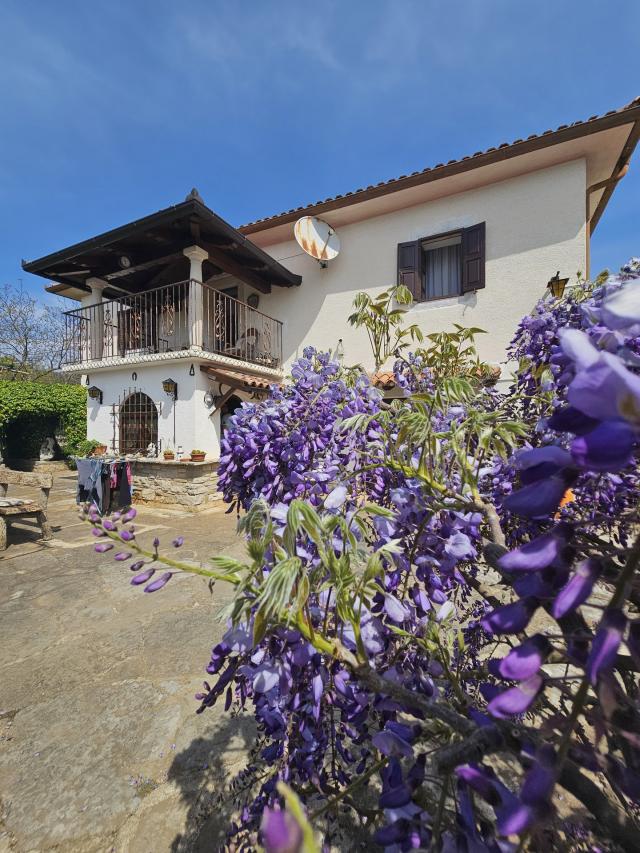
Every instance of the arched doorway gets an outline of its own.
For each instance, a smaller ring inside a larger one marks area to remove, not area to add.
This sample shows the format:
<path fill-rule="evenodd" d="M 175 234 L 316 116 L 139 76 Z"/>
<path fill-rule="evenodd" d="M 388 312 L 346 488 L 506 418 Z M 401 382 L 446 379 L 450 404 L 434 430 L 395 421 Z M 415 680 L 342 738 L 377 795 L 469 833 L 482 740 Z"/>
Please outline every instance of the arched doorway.
<path fill-rule="evenodd" d="M 148 447 L 152 442 L 158 449 L 158 412 L 156 406 L 151 398 L 142 392 L 133 392 L 121 403 L 119 411 L 119 446 L 121 454 L 146 453 Z"/>
<path fill-rule="evenodd" d="M 242 400 L 233 394 L 222 407 L 221 410 L 221 426 L 223 434 L 229 425 L 231 417 L 242 404 Z"/>

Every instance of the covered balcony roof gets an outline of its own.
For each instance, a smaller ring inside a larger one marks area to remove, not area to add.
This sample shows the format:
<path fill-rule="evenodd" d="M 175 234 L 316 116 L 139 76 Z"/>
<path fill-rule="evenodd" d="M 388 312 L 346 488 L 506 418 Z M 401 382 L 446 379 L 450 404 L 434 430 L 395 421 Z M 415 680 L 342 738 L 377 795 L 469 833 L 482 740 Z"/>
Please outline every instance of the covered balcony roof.
<path fill-rule="evenodd" d="M 230 274 L 262 292 L 269 292 L 272 286 L 285 287 L 298 286 L 301 282 L 301 276 L 294 274 L 206 206 L 194 188 L 183 202 L 35 260 L 22 262 L 23 269 L 54 282 L 46 290 L 78 300 L 91 291 L 86 279 L 95 277 L 107 282 L 106 297 L 115 298 L 123 293 L 138 293 L 189 277 L 189 261 L 183 254 L 183 249 L 197 244 L 210 255 L 203 265 L 203 277 L 205 281 L 223 273 Z"/>

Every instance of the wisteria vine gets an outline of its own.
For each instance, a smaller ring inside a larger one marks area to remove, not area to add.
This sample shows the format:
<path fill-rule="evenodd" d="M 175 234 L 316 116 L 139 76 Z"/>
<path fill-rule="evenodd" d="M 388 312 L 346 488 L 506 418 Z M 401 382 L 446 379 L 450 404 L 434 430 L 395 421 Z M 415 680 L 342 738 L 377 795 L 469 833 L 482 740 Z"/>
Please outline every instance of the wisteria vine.
<path fill-rule="evenodd" d="M 161 555 L 157 539 L 148 551 L 136 541 L 135 510 L 106 520 L 89 508 L 99 552 L 112 551 L 135 572 L 131 582 L 150 593 L 162 588 L 176 571 L 191 572 L 234 585 L 235 595 L 225 614 L 230 628 L 212 652 L 198 706 L 201 712 L 217 703 L 254 714 L 259 732 L 226 843 L 231 850 L 265 849 L 270 853 L 372 844 L 386 850 L 478 851 L 640 849 L 640 720 L 637 691 L 640 662 L 640 547 L 637 456 L 640 418 L 640 262 L 633 260 L 617 275 L 582 284 L 562 300 L 543 299 L 519 326 L 510 352 L 521 364 L 509 394 L 488 387 L 468 342 L 458 362 L 449 337 L 440 334 L 412 354 L 402 342 L 394 368 L 398 396 L 386 402 L 367 376 L 309 348 L 293 367 L 291 380 L 262 402 L 243 404 L 223 440 L 219 483 L 247 541 L 246 560 L 217 557 L 204 567 Z M 435 370 L 439 350 L 447 353 L 447 374 Z M 578 818 L 567 805 L 566 794 L 580 806 Z"/>

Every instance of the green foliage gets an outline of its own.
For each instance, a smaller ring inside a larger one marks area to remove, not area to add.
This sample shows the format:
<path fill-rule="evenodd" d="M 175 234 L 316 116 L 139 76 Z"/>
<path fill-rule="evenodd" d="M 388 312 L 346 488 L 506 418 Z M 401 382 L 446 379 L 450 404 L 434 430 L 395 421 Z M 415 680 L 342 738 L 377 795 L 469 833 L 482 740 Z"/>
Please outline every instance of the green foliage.
<path fill-rule="evenodd" d="M 485 334 L 485 330 L 475 327 L 466 328 L 454 322 L 455 332 L 440 332 L 428 334 L 426 338 L 430 342 L 428 346 L 417 350 L 417 354 L 423 357 L 424 365 L 430 370 L 435 382 L 443 377 L 464 376 L 473 377 L 481 380 L 491 375 L 491 367 L 481 362 L 476 352 L 475 337 L 479 334 Z"/>
<path fill-rule="evenodd" d="M 23 456 L 32 458 L 36 455 L 43 437 L 41 432 L 45 424 L 49 434 L 52 427 L 58 426 L 64 431 L 66 438 L 64 452 L 66 456 L 76 455 L 79 446 L 86 438 L 86 389 L 78 385 L 56 384 L 25 381 L 6 381 L 0 381 L 0 433 L 5 440 L 10 431 L 19 437 L 25 450 Z"/>
<path fill-rule="evenodd" d="M 83 457 L 89 456 L 96 448 L 102 446 L 104 442 L 94 439 L 86 439 L 78 443 L 76 450 L 76 455 Z"/>
<path fill-rule="evenodd" d="M 355 311 L 348 318 L 348 323 L 357 328 L 364 328 L 367 332 L 373 352 L 376 370 L 382 366 L 388 358 L 409 346 L 409 341 L 423 341 L 422 333 L 417 325 L 413 324 L 405 328 L 403 322 L 406 309 L 399 306 L 410 306 L 412 302 L 412 295 L 404 285 L 398 285 L 381 293 L 374 299 L 365 292 L 358 292 L 353 304 Z"/>

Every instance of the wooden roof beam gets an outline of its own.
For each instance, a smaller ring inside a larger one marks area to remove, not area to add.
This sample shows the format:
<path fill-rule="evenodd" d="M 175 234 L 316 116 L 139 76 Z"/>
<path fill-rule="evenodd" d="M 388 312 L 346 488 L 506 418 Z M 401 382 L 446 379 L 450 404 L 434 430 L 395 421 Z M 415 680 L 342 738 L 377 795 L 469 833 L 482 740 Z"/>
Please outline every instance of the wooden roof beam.
<path fill-rule="evenodd" d="M 161 265 L 171 263 L 182 258 L 183 256 L 182 252 L 176 252 L 157 258 L 152 259 L 133 266 L 116 271 L 103 276 L 105 280 L 110 281 L 127 276 L 133 273 L 140 272 Z"/>
<path fill-rule="evenodd" d="M 230 258 L 216 246 L 201 239 L 198 244 L 202 248 L 209 254 L 209 260 L 223 271 L 243 281 L 262 293 L 271 293 L 271 284 L 263 280 L 244 265 Z"/>

